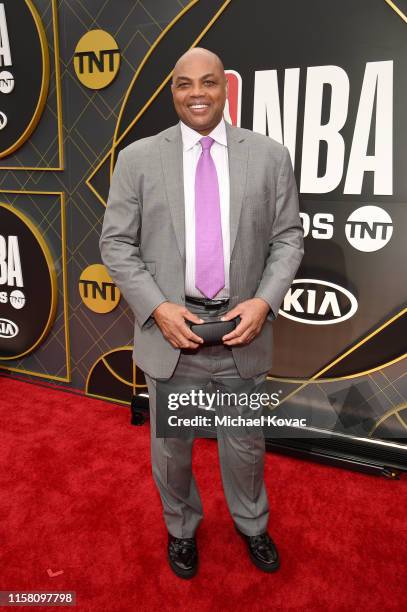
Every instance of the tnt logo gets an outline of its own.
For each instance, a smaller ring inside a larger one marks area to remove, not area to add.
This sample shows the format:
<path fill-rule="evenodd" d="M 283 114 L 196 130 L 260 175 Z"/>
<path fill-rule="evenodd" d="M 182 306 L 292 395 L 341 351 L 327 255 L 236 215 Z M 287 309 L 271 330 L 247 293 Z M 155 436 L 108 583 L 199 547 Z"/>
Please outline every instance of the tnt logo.
<path fill-rule="evenodd" d="M 224 119 L 234 126 L 240 127 L 241 123 L 241 106 L 242 80 L 240 74 L 233 70 L 226 70 L 225 72 L 228 84 L 228 93 L 224 111 Z"/>
<path fill-rule="evenodd" d="M 95 264 L 87 267 L 81 274 L 79 282 L 79 290 L 82 300 L 87 307 L 94 312 L 102 314 L 110 312 L 118 305 L 121 296 L 119 290 L 113 282 L 104 266 L 100 264 Z"/>
<path fill-rule="evenodd" d="M 120 52 L 117 44 L 113 37 L 108 33 L 102 30 L 93 30 L 86 33 L 79 41 L 76 47 L 74 55 L 74 69 L 79 80 L 87 87 L 91 89 L 101 89 L 109 85 L 114 79 L 118 73 L 120 62 Z"/>
<path fill-rule="evenodd" d="M 26 300 L 25 296 L 23 292 L 19 290 L 13 290 L 10 294 L 9 299 L 10 303 L 14 308 L 19 310 L 23 308 L 25 306 Z"/>
<path fill-rule="evenodd" d="M 379 206 L 368 205 L 359 208 L 351 213 L 346 223 L 345 230 L 346 237 L 351 245 L 359 251 L 370 252 L 376 251 L 381 249 L 390 241 L 393 231 L 393 223 L 389 214 Z"/>
<path fill-rule="evenodd" d="M 8 94 L 12 92 L 14 88 L 14 78 L 12 74 L 8 71 L 1 71 L 0 74 L 0 92 L 4 94 Z"/>

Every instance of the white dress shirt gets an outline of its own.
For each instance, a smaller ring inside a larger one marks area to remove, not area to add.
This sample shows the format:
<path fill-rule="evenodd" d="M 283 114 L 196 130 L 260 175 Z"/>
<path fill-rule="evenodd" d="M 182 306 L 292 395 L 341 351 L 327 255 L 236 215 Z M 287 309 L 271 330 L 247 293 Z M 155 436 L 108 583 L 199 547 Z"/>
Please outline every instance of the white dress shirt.
<path fill-rule="evenodd" d="M 183 144 L 183 164 L 185 211 L 185 244 L 186 252 L 185 293 L 187 297 L 206 298 L 195 286 L 195 177 L 197 164 L 202 151 L 201 145 L 199 141 L 203 136 L 180 121 Z M 216 167 L 218 179 L 220 200 L 225 279 L 225 287 L 216 294 L 213 299 L 220 299 L 229 298 L 230 235 L 230 192 L 227 141 L 225 123 L 223 119 L 208 136 L 214 139 L 210 152 Z"/>

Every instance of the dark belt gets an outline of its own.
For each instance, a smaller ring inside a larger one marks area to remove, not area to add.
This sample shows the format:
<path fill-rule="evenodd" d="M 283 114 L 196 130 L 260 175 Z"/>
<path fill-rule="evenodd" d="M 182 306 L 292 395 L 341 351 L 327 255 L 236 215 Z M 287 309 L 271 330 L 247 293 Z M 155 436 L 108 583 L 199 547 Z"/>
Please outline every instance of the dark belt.
<path fill-rule="evenodd" d="M 186 302 L 191 302 L 189 303 L 199 305 L 207 309 L 216 309 L 226 305 L 229 303 L 229 299 L 221 299 L 217 300 L 205 299 L 198 298 L 186 296 Z"/>

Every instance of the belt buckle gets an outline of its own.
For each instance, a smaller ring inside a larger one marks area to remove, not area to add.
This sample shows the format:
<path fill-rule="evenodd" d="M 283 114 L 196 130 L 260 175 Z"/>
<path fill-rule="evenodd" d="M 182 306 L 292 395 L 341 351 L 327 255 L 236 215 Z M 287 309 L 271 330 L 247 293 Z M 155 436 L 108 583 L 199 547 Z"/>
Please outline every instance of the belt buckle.
<path fill-rule="evenodd" d="M 229 299 L 227 298 L 215 300 L 200 298 L 191 297 L 187 296 L 186 301 L 190 300 L 192 304 L 193 303 L 198 304 L 202 306 L 206 309 L 215 309 L 223 306 L 229 303 Z"/>
<path fill-rule="evenodd" d="M 209 309 L 213 309 L 218 308 L 222 306 L 227 304 L 228 300 L 224 299 L 226 300 L 205 300 L 204 305 L 205 308 Z"/>

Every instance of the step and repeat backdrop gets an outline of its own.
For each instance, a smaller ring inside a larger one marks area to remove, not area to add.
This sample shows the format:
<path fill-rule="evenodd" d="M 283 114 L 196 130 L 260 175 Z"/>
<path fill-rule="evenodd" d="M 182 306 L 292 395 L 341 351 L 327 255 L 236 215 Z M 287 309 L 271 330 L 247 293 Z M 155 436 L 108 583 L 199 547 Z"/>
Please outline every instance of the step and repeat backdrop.
<path fill-rule="evenodd" d="M 159 132 L 177 121 L 172 105 L 169 83 L 175 60 L 191 46 L 204 46 L 219 54 L 227 70 L 229 93 L 225 116 L 229 122 L 270 136 L 288 146 L 296 175 L 305 240 L 305 257 L 274 324 L 275 356 L 267 385 L 280 396 L 279 411 L 292 416 L 316 415 L 321 429 L 365 437 L 407 439 L 406 285 L 407 175 L 407 0 L 309 0 L 192 0 L 3 0 L 0 4 L 0 370 L 35 380 L 43 379 L 78 389 L 87 394 L 129 404 L 133 395 L 145 389 L 143 373 L 132 362 L 133 320 L 129 309 L 101 263 L 98 243 L 111 175 L 120 149 L 134 140 Z"/>

